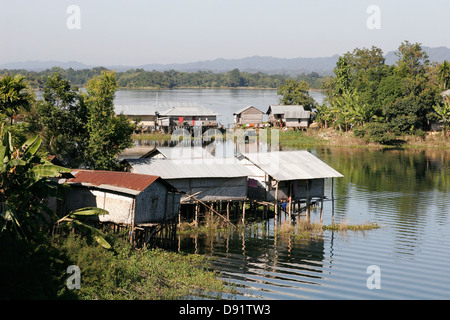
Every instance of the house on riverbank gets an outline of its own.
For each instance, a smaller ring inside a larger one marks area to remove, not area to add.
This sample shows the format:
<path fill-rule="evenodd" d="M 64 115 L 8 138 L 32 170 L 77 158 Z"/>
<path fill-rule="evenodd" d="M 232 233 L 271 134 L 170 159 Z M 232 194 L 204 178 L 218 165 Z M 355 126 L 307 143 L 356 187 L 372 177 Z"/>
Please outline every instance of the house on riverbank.
<path fill-rule="evenodd" d="M 264 112 L 252 106 L 247 106 L 233 113 L 235 126 L 240 126 L 245 125 L 246 127 L 248 126 L 257 127 L 263 124 L 263 116 Z"/>
<path fill-rule="evenodd" d="M 167 222 L 177 217 L 181 194 L 171 185 L 160 177 L 153 175 L 143 175 L 126 172 L 119 172 L 75 169 L 71 171 L 73 177 L 59 182 L 68 184 L 71 188 L 64 194 L 63 205 L 65 213 L 85 207 L 96 207 L 109 211 L 108 215 L 99 216 L 99 222 L 110 222 L 122 225 L 137 226 L 141 224 Z"/>
<path fill-rule="evenodd" d="M 274 127 L 283 127 L 304 129 L 308 128 L 311 120 L 311 112 L 304 109 L 303 105 L 270 105 L 266 113 L 268 116 L 268 120 L 270 124 Z"/>
<path fill-rule="evenodd" d="M 292 205 L 298 205 L 305 204 L 306 209 L 309 213 L 309 207 L 313 200 L 324 202 L 325 194 L 325 179 L 330 178 L 332 179 L 344 176 L 307 151 L 301 151 L 278 151 L 251 153 L 244 153 L 239 156 L 243 163 L 254 165 L 252 176 L 249 176 L 249 188 L 248 192 L 249 196 L 255 199 L 275 203 L 275 208 L 277 208 L 279 203 L 285 203 L 289 214 L 293 211 Z"/>
<path fill-rule="evenodd" d="M 195 103 L 189 102 L 168 102 L 164 103 L 157 103 L 153 106 L 158 110 L 157 116 L 158 126 L 166 133 L 171 133 L 177 129 L 185 129 L 189 132 L 192 132 L 193 127 L 201 127 L 203 131 L 212 128 L 217 128 L 218 124 L 217 119 L 218 114 L 211 110 Z"/>
<path fill-rule="evenodd" d="M 109 214 L 98 216 L 98 222 L 114 230 L 126 229 L 130 230 L 130 241 L 137 245 L 144 245 L 158 240 L 164 245 L 172 245 L 175 241 L 177 219 L 179 211 L 181 195 L 174 187 L 160 177 L 153 175 L 143 175 L 127 172 L 118 172 L 76 169 L 71 171 L 72 177 L 58 181 L 67 185 L 71 188 L 64 192 L 62 202 L 60 206 L 65 213 L 78 209 L 88 207 L 94 207 L 106 210 Z"/>
<path fill-rule="evenodd" d="M 157 115 L 158 109 L 153 105 L 114 105 L 114 110 L 117 115 L 122 114 L 126 116 L 129 120 L 138 123 L 138 132 L 150 132 L 156 130 L 157 120 Z"/>

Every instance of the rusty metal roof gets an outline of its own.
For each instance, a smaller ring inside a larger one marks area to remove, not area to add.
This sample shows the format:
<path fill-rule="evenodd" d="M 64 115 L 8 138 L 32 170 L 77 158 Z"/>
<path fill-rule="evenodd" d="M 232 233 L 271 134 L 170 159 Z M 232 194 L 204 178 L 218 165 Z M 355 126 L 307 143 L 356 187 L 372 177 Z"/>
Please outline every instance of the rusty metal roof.
<path fill-rule="evenodd" d="M 86 186 L 93 186 L 112 190 L 115 186 L 116 191 L 122 191 L 131 190 L 132 192 L 127 193 L 137 194 L 145 189 L 158 179 L 162 180 L 159 176 L 151 175 L 138 174 L 127 172 L 104 171 L 98 170 L 91 170 L 73 169 L 71 172 L 74 177 L 67 180 L 66 182 L 70 184 L 80 184 Z"/>

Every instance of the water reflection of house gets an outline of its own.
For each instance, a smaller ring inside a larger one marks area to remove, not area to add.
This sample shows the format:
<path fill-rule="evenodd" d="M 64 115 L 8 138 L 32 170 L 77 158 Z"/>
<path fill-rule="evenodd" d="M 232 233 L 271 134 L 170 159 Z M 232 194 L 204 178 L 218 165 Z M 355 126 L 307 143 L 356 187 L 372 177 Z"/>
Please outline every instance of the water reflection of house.
<path fill-rule="evenodd" d="M 264 113 L 260 110 L 252 106 L 247 106 L 233 113 L 234 117 L 234 124 L 237 125 L 254 126 L 258 126 L 263 124 L 263 115 Z"/>
<path fill-rule="evenodd" d="M 195 103 L 189 102 L 167 102 L 165 103 L 158 103 L 154 105 L 158 110 L 158 125 L 166 132 L 171 132 L 176 129 L 183 128 L 189 130 L 193 127 L 197 126 L 201 126 L 203 130 L 217 127 L 217 113 L 209 109 Z"/>
<path fill-rule="evenodd" d="M 310 111 L 306 111 L 302 105 L 270 105 L 267 111 L 269 123 L 273 126 L 287 127 L 296 128 L 300 128 L 305 129 L 309 127 L 311 115 Z"/>

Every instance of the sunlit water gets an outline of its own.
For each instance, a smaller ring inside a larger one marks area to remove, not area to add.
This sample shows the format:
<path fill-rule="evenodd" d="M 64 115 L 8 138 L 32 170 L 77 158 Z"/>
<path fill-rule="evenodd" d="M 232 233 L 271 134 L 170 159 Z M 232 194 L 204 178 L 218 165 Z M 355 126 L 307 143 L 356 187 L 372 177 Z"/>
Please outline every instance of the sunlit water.
<path fill-rule="evenodd" d="M 197 238 L 189 237 L 180 239 L 180 250 L 184 252 L 195 252 L 212 257 L 213 266 L 225 279 L 238 286 L 240 294 L 231 298 L 244 299 L 450 299 L 450 171 L 450 151 L 431 151 L 399 150 L 381 151 L 346 148 L 312 148 L 311 152 L 343 174 L 344 178 L 334 179 L 334 202 L 326 201 L 324 205 L 324 224 L 330 224 L 333 210 L 335 221 L 356 224 L 375 221 L 382 228 L 366 231 L 325 231 L 317 236 L 298 238 L 274 235 L 273 220 L 269 220 L 265 228 L 253 229 L 250 225 L 244 233 L 219 234 Z M 219 112 L 222 124 L 232 123 L 233 112 L 247 105 L 253 105 L 265 112 L 270 104 L 279 103 L 275 90 L 251 90 L 187 89 L 183 90 L 122 90 L 117 93 L 115 102 L 119 104 L 148 104 L 157 101 L 193 101 Z M 373 274 L 367 272 L 369 266 L 378 266 L 380 288 L 369 289 L 368 280 Z M 320 103 L 324 96 L 314 91 L 313 95 Z M 331 195 L 331 181 L 327 181 L 326 194 Z M 319 213 L 313 210 L 311 219 L 317 221 Z"/>
<path fill-rule="evenodd" d="M 440 151 L 431 152 L 407 151 L 372 151 L 333 148 L 326 150 L 309 150 L 346 176 L 334 182 L 334 221 L 353 224 L 376 222 L 382 228 L 365 231 L 326 231 L 311 238 L 296 239 L 292 237 L 274 236 L 272 219 L 268 223 L 267 228 L 256 232 L 250 227 L 244 234 L 237 234 L 182 240 L 182 250 L 204 254 L 213 257 L 213 265 L 226 279 L 239 286 L 240 292 L 238 299 L 450 299 L 450 280 L 448 274 L 450 263 L 450 236 L 449 232 L 450 192 L 449 153 Z M 367 282 L 374 283 L 370 277 L 374 274 L 367 268 L 374 265 L 379 268 L 379 288 L 370 289 Z M 324 224 L 330 224 L 333 202 L 327 200 L 324 211 Z M 319 212 L 313 212 L 311 220 L 318 219 Z M 326 192 L 330 196 L 330 180 Z"/>

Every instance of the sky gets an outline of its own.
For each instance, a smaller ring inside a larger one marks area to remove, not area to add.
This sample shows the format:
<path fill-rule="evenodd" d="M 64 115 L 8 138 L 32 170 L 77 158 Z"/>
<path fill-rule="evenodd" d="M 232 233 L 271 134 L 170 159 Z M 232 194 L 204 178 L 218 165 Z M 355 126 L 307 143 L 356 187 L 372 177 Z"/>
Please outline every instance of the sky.
<path fill-rule="evenodd" d="M 218 59 L 234 59 L 258 55 L 282 58 L 313 57 L 326 57 L 351 51 L 355 48 L 377 46 L 385 52 L 396 50 L 403 41 L 417 42 L 429 47 L 450 46 L 449 24 L 450 1 L 446 0 L 234 0 L 16 0 L 0 0 L 0 64 L 19 61 L 36 60 L 78 61 L 90 65 L 122 65 L 135 66 L 154 63 L 182 63 Z"/>

